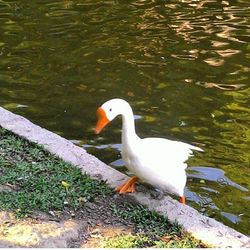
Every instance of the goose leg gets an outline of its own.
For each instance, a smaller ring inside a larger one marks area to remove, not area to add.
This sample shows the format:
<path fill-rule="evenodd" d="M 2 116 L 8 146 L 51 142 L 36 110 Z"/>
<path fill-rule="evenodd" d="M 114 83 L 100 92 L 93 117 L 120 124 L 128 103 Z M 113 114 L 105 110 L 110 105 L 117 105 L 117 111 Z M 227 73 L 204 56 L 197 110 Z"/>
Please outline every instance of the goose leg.
<path fill-rule="evenodd" d="M 185 196 L 181 196 L 180 199 L 180 203 L 185 204 L 186 204 L 186 200 Z"/>
<path fill-rule="evenodd" d="M 116 189 L 117 192 L 122 193 L 131 193 L 135 192 L 135 184 L 138 180 L 139 178 L 135 176 L 132 177 L 125 183 L 120 186 L 119 185 Z"/>

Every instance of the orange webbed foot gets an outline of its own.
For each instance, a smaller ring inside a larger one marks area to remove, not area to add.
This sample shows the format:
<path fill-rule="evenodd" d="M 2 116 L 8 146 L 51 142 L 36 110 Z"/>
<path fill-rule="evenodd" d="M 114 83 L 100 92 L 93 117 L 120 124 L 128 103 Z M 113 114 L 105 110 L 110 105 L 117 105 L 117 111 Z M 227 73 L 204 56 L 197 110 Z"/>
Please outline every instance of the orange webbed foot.
<path fill-rule="evenodd" d="M 136 191 L 135 188 L 135 184 L 138 180 L 139 178 L 135 176 L 132 177 L 126 182 L 120 186 L 119 185 L 116 189 L 117 192 L 122 193 L 132 193 Z"/>
<path fill-rule="evenodd" d="M 180 199 L 180 203 L 185 204 L 186 204 L 186 200 L 185 196 L 181 196 Z"/>

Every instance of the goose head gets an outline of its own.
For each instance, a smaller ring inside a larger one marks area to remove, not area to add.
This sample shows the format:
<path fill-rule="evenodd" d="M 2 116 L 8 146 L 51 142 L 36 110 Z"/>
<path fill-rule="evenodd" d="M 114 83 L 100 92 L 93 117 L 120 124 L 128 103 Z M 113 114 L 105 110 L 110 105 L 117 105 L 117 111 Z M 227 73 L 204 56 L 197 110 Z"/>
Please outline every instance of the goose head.
<path fill-rule="evenodd" d="M 97 109 L 97 115 L 98 119 L 95 130 L 95 133 L 98 134 L 101 132 L 104 127 L 119 115 L 125 114 L 128 110 L 130 107 L 128 103 L 125 100 L 116 98 L 117 99 L 112 99 L 106 102 Z"/>

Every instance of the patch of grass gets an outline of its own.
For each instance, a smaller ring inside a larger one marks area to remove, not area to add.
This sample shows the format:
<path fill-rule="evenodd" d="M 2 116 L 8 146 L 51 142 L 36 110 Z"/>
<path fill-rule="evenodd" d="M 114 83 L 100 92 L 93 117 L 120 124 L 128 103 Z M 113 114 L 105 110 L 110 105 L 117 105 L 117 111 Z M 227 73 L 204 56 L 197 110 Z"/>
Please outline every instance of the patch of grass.
<path fill-rule="evenodd" d="M 104 240 L 103 248 L 143 248 L 147 247 L 162 248 L 198 248 L 204 247 L 203 245 L 198 242 L 190 236 L 186 235 L 181 238 L 178 237 L 173 235 L 173 236 L 163 238 L 163 240 L 154 240 L 152 239 L 148 236 L 144 234 L 139 234 L 135 235 L 129 234 L 125 235 L 124 233 L 124 235 L 120 235 L 114 238 Z"/>
<path fill-rule="evenodd" d="M 177 223 L 171 224 L 168 219 L 154 211 L 148 210 L 145 206 L 141 205 L 128 203 L 116 205 L 112 204 L 111 207 L 112 211 L 115 215 L 124 219 L 135 223 L 137 228 L 137 235 L 123 236 L 113 239 L 108 242 L 108 247 L 112 248 L 113 247 L 127 248 L 132 247 L 139 247 L 154 246 L 158 248 L 190 248 L 205 247 L 205 245 L 200 242 L 189 235 L 183 232 L 182 227 Z"/>
<path fill-rule="evenodd" d="M 144 248 L 148 247 L 161 248 L 201 248 L 205 246 L 203 245 L 189 235 L 181 235 L 181 237 L 174 235 L 162 237 L 162 239 L 156 240 L 149 236 L 145 234 L 135 234 L 137 235 L 129 234 L 123 234 L 110 239 L 105 239 L 103 244 L 102 247 L 105 248 Z"/>
<path fill-rule="evenodd" d="M 29 142 L 16 136 L 4 129 L 0 128 L 0 162 L 1 166 L 0 179 L 0 184 L 11 186 L 16 191 L 1 192 L 0 201 L 0 209 L 5 209 L 15 211 L 20 215 L 24 215 L 33 210 L 40 210 L 46 212 L 50 210 L 61 210 L 66 207 L 73 209 L 77 209 L 87 201 L 93 201 L 95 197 L 108 195 L 112 192 L 105 182 L 91 179 L 88 175 L 81 173 L 80 169 L 76 168 L 70 164 L 66 163 L 57 157 L 50 154 L 40 146 Z"/>
<path fill-rule="evenodd" d="M 120 235 L 114 238 L 105 240 L 103 246 L 105 248 L 134 248 L 145 247 L 145 245 L 150 244 L 152 244 L 151 240 L 146 236 L 144 235 L 136 235 L 128 234 L 126 235 Z"/>
<path fill-rule="evenodd" d="M 167 233 L 171 233 L 178 234 L 181 232 L 181 226 L 176 223 L 172 224 L 168 221 L 168 219 L 154 211 L 149 211 L 145 206 L 137 204 L 124 203 L 124 204 L 115 205 L 111 205 L 111 208 L 114 214 L 124 219 L 129 220 L 137 224 L 137 230 L 140 232 L 149 232 L 153 235 L 157 235 L 161 236 Z"/>
<path fill-rule="evenodd" d="M 206 246 L 191 236 L 187 234 L 182 233 L 180 236 L 174 235 L 170 235 L 172 236 L 167 235 L 160 240 L 154 242 L 154 246 L 157 248 L 203 248 Z"/>

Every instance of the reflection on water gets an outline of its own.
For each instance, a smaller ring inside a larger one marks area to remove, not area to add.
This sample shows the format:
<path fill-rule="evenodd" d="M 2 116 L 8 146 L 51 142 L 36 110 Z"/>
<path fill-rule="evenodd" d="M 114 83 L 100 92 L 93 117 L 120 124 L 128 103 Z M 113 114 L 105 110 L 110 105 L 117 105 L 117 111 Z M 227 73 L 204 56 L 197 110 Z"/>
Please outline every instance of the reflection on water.
<path fill-rule="evenodd" d="M 126 1 L 122 0 L 92 1 L 88 0 L 40 1 L 4 1 L 0 2 L 0 105 L 23 116 L 71 140 L 97 156 L 107 163 L 125 171 L 123 164 L 120 160 L 120 119 L 115 120 L 98 138 L 92 131 L 96 121 L 95 113 L 98 105 L 113 97 L 120 97 L 128 100 L 134 109 L 138 134 L 143 137 L 152 136 L 159 136 L 201 145 L 205 152 L 190 160 L 190 166 L 203 166 L 190 173 L 187 189 L 187 194 L 190 204 L 205 213 L 218 219 L 242 232 L 249 234 L 249 189 L 250 144 L 249 61 L 249 25 L 250 21 L 248 0 L 217 1 L 213 0 L 196 1 L 190 0 L 181 1 L 147 0 Z"/>
<path fill-rule="evenodd" d="M 193 170 L 193 173 L 190 173 L 189 172 L 188 177 L 192 177 L 208 181 L 212 181 L 218 183 L 219 185 L 226 186 L 231 186 L 237 188 L 242 191 L 247 192 L 248 190 L 248 189 L 239 185 L 231 180 L 227 177 L 226 178 L 225 173 L 223 170 L 215 168 L 207 167 L 189 167 L 188 170 Z"/>

